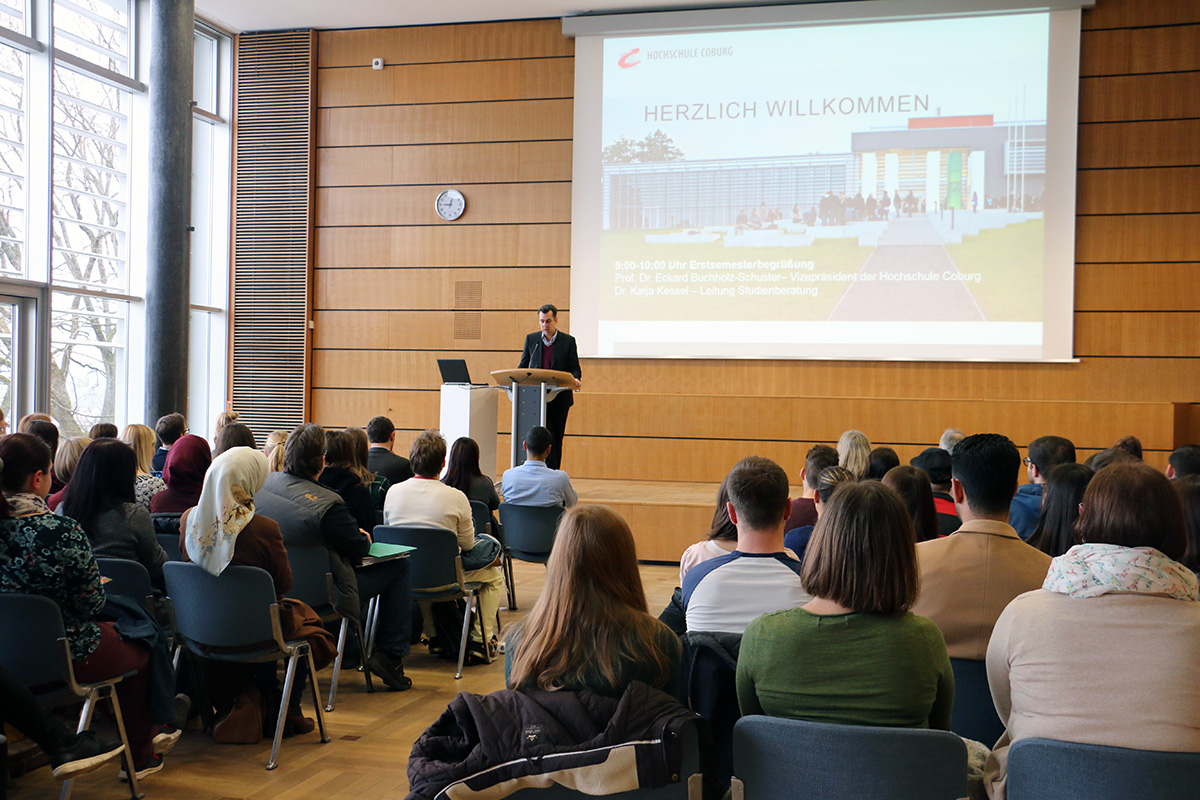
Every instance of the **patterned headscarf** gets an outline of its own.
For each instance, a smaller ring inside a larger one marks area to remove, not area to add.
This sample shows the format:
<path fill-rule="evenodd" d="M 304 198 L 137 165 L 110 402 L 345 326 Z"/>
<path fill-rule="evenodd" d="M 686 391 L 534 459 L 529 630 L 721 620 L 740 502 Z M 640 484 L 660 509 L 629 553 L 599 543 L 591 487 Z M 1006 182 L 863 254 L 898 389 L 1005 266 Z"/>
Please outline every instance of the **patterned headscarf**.
<path fill-rule="evenodd" d="M 1046 590 L 1075 597 L 1092 597 L 1112 593 L 1131 593 L 1157 595 L 1181 600 L 1196 601 L 1198 594 L 1197 576 L 1193 572 L 1156 549 L 1149 547 L 1127 547 L 1111 544 L 1088 543 L 1074 546 L 1066 553 L 1053 560 L 1042 588 Z"/>
<path fill-rule="evenodd" d="M 188 557 L 213 575 L 218 575 L 231 563 L 237 536 L 255 515 L 253 496 L 262 488 L 268 473 L 268 461 L 261 451 L 247 447 L 235 447 L 221 454 L 212 462 L 204 481 L 198 504 L 191 512 L 188 521 L 185 542 Z"/>

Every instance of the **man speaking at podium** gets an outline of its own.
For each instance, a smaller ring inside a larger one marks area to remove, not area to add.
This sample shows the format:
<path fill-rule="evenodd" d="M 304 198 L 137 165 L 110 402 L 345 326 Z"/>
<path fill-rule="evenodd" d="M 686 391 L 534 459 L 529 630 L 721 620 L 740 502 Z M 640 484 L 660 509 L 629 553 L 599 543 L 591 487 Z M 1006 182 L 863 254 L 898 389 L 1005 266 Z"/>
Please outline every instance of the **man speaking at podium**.
<path fill-rule="evenodd" d="M 557 308 L 551 304 L 545 304 L 539 308 L 539 323 L 540 331 L 528 334 L 518 368 L 548 369 L 568 372 L 575 376 L 575 389 L 581 388 L 581 373 L 576 342 L 571 335 L 557 329 Z M 546 426 L 553 436 L 554 442 L 546 462 L 550 469 L 560 469 L 564 432 L 569 411 L 573 403 L 573 391 L 569 389 L 561 392 L 546 405 Z"/>

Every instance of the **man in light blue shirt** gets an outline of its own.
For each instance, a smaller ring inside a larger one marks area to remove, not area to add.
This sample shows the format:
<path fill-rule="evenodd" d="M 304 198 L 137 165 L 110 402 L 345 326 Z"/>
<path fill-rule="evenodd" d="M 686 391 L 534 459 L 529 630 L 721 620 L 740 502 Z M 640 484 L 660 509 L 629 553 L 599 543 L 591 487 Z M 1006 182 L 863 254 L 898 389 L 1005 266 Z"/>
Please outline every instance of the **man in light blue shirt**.
<path fill-rule="evenodd" d="M 502 494 L 505 502 L 525 506 L 550 507 L 555 506 L 570 507 L 576 504 L 578 498 L 565 471 L 548 468 L 546 459 L 552 449 L 553 437 L 546 427 L 536 426 L 531 429 L 523 443 L 527 459 L 522 465 L 506 470 L 502 476 Z"/>

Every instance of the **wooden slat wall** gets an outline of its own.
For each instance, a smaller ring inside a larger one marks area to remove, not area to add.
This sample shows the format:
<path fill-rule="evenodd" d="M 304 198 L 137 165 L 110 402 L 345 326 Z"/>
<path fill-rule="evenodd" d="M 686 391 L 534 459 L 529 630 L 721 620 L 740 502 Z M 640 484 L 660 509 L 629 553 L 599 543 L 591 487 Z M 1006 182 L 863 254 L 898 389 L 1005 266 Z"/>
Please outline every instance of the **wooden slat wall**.
<path fill-rule="evenodd" d="M 738 456 L 754 452 L 778 457 L 795 477 L 807 447 L 854 426 L 909 458 L 950 426 L 1006 433 L 1022 445 L 1045 432 L 1070 436 L 1086 455 L 1131 432 L 1142 437 L 1152 464 L 1164 465 L 1167 452 L 1193 430 L 1194 407 L 1172 405 L 1200 401 L 1200 96 L 1200 4 L 1190 0 L 1102 0 L 1083 14 L 1075 333 L 1078 364 L 898 363 L 711 360 L 585 360 L 584 386 L 569 423 L 564 466 L 577 477 L 717 481 Z M 322 32 L 319 39 L 317 205 L 312 417 L 323 425 L 363 424 L 373 414 L 388 413 L 404 431 L 400 439 L 437 422 L 437 357 L 465 357 L 474 377 L 515 364 L 540 302 L 568 306 L 573 47 L 556 20 L 451 26 Z M 433 197 L 448 185 L 464 189 L 468 212 L 455 224 L 433 216 Z M 501 401 L 499 426 L 506 432 L 508 404 Z M 384 57 L 386 69 L 371 71 L 371 57 Z"/>

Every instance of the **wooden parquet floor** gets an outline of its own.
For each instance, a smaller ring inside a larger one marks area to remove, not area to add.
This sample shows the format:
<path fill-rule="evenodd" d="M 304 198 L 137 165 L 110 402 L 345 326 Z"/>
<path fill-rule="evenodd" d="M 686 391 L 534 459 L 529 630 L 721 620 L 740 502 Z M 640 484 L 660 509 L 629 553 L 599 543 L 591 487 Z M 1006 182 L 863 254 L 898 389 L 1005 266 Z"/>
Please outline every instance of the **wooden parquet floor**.
<path fill-rule="evenodd" d="M 412 743 L 459 691 L 486 693 L 503 688 L 503 659 L 490 665 L 465 668 L 462 680 L 455 681 L 453 664 L 429 656 L 422 647 L 416 647 L 404 665 L 415 686 L 403 694 L 384 690 L 368 695 L 360 673 L 354 672 L 341 676 L 336 711 L 325 715 L 332 742 L 321 744 L 316 733 L 285 740 L 280 748 L 278 769 L 268 772 L 264 768 L 269 755 L 270 741 L 253 746 L 217 745 L 200 730 L 194 720 L 170 756 L 163 771 L 146 779 L 142 787 L 147 799 L 230 800 L 380 800 L 404 797 L 408 792 L 407 763 Z M 121 800 L 129 797 L 127 786 L 116 781 L 116 762 L 77 780 L 73 797 L 79 800 Z M 515 567 L 519 611 L 501 611 L 504 626 L 528 614 L 541 590 L 544 577 L 543 566 L 518 562 Z M 642 565 L 641 572 L 652 614 L 664 608 L 678 580 L 678 567 Z M 58 796 L 61 784 L 53 779 L 47 767 L 19 777 L 9 793 L 10 800 L 47 800 Z M 332 667 L 318 674 L 323 693 L 327 693 Z"/>

